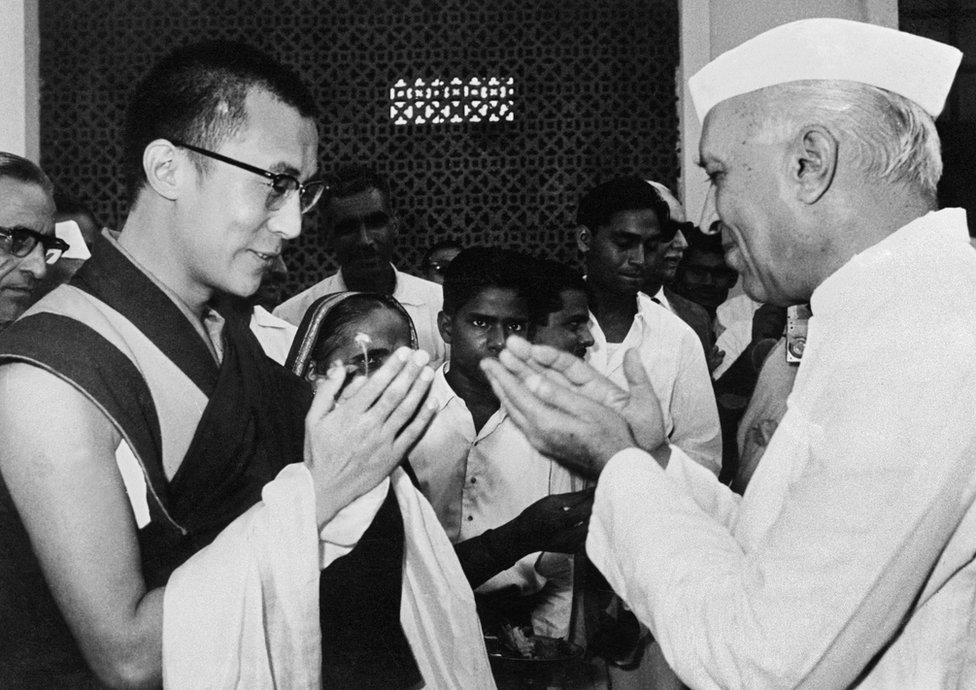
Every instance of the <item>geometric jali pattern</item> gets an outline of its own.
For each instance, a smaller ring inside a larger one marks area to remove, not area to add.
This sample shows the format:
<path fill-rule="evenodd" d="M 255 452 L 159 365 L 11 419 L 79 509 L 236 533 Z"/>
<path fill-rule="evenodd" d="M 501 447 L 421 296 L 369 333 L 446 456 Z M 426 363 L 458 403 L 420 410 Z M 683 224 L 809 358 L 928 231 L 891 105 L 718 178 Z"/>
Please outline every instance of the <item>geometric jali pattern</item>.
<path fill-rule="evenodd" d="M 416 270 L 426 246 L 451 236 L 467 244 L 498 244 L 568 261 L 576 260 L 572 231 L 575 206 L 584 189 L 613 175 L 637 173 L 672 184 L 678 172 L 675 73 L 678 57 L 678 11 L 674 0 L 493 0 L 484 3 L 467 0 L 329 0 L 41 0 L 41 163 L 57 183 L 89 202 L 101 222 L 118 228 L 125 216 L 120 136 L 124 106 L 130 88 L 156 60 L 177 45 L 213 37 L 248 41 L 297 68 L 320 102 L 320 167 L 324 172 L 346 162 L 371 165 L 390 177 L 401 232 L 396 261 L 403 270 Z M 430 84 L 498 77 L 512 91 L 486 100 L 507 103 L 506 118 L 399 124 L 391 116 L 391 91 L 400 82 Z M 286 251 L 292 292 L 317 281 L 336 267 L 314 212 L 307 219 L 305 232 Z"/>
<path fill-rule="evenodd" d="M 456 77 L 448 80 L 436 79 L 429 81 L 418 79 L 408 81 L 400 78 L 390 90 L 390 118 L 395 125 L 455 124 L 465 122 L 472 123 L 514 121 L 514 79 L 510 77 L 475 77 L 465 80 Z"/>

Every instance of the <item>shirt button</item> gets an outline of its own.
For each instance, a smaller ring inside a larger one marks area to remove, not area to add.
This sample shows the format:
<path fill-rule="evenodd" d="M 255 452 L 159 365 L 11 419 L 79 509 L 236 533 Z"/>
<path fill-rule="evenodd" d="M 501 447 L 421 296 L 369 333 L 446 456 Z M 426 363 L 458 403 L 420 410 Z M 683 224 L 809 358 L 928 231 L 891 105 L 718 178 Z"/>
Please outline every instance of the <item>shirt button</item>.
<path fill-rule="evenodd" d="M 471 521 L 473 520 L 473 516 L 470 515 L 466 517 L 467 521 Z"/>
<path fill-rule="evenodd" d="M 477 481 L 478 480 L 474 477 L 472 477 L 470 481 L 471 484 L 475 484 Z"/>

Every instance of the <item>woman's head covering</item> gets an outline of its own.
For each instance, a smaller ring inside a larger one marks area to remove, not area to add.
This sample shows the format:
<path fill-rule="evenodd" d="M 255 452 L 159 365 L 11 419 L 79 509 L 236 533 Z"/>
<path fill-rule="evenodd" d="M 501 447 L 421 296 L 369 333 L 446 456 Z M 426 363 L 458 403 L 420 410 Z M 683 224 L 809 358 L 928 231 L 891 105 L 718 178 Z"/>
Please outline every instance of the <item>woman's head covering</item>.
<path fill-rule="evenodd" d="M 294 340 L 285 364 L 286 368 L 303 379 L 314 364 L 313 355 L 316 346 L 321 338 L 327 337 L 331 334 L 321 332 L 327 316 L 335 307 L 353 296 L 361 295 L 400 313 L 409 325 L 411 346 L 416 349 L 419 345 L 415 328 L 411 318 L 402 305 L 392 296 L 380 293 L 347 291 L 328 294 L 314 301 L 306 311 Z"/>

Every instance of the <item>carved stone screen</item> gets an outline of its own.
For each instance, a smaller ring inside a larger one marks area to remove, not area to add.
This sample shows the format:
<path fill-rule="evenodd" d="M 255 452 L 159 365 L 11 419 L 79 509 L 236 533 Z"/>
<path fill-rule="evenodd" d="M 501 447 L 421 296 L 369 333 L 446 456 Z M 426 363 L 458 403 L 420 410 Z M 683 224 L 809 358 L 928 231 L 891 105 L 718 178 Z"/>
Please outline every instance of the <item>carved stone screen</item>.
<path fill-rule="evenodd" d="M 450 236 L 466 244 L 499 244 L 569 261 L 576 259 L 572 232 L 575 203 L 588 186 L 615 174 L 642 173 L 673 184 L 678 169 L 675 82 L 678 33 L 676 1 L 666 0 L 273 0 L 41 0 L 41 163 L 61 187 L 90 204 L 100 222 L 118 228 L 125 216 L 120 137 L 125 100 L 132 86 L 158 58 L 180 44 L 211 38 L 247 40 L 300 70 L 320 102 L 320 166 L 328 171 L 340 163 L 365 163 L 390 176 L 401 229 L 396 262 L 407 271 L 416 269 L 427 246 Z M 291 293 L 316 281 L 335 268 L 314 212 L 308 217 L 306 231 L 287 251 Z"/>

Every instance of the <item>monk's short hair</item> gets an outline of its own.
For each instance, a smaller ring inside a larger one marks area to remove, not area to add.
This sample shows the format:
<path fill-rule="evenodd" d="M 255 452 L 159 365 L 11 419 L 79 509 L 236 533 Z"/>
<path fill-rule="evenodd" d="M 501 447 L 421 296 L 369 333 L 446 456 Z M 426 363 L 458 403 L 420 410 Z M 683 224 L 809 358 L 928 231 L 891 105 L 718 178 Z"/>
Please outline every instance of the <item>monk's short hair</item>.
<path fill-rule="evenodd" d="M 246 126 L 245 99 L 252 88 L 264 89 L 285 104 L 296 109 L 304 117 L 316 117 L 316 106 L 313 98 L 296 73 L 263 52 L 243 43 L 228 41 L 208 41 L 179 48 L 162 59 L 136 86 L 129 103 L 126 119 L 124 160 L 130 203 L 134 203 L 146 180 L 142 160 L 146 145 L 159 138 L 182 141 L 205 149 L 216 150 L 227 138 Z M 193 161 L 200 171 L 208 170 L 209 161 L 196 155 Z"/>

